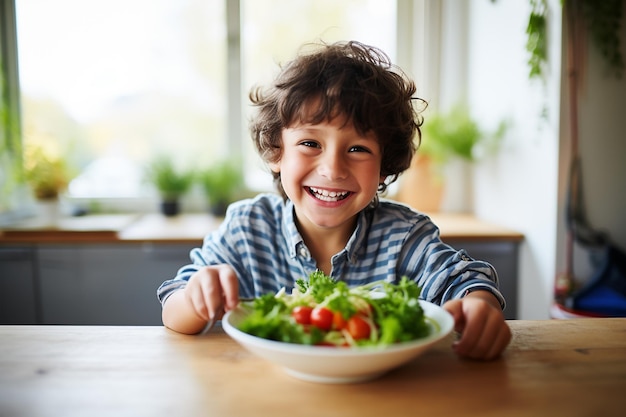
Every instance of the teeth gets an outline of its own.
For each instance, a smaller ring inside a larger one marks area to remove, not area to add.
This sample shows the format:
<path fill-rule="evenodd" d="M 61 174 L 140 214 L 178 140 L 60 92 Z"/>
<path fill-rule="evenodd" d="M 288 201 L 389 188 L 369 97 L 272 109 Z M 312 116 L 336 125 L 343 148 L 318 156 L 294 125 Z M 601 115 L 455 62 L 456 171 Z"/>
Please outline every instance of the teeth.
<path fill-rule="evenodd" d="M 313 187 L 309 187 L 312 192 L 316 195 L 316 197 L 324 201 L 337 201 L 346 197 L 349 192 L 347 191 L 338 192 L 325 190 L 323 189 L 318 189 Z"/>

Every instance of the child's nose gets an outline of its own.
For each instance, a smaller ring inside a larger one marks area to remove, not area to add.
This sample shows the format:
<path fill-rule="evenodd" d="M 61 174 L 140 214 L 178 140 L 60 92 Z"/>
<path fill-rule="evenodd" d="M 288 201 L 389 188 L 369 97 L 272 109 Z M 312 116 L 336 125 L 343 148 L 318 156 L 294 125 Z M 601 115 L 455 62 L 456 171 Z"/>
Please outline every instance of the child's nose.
<path fill-rule="evenodd" d="M 331 152 L 326 152 L 323 157 L 318 169 L 320 174 L 330 180 L 338 180 L 343 179 L 347 177 L 347 171 L 345 162 L 343 157 L 339 153 Z"/>

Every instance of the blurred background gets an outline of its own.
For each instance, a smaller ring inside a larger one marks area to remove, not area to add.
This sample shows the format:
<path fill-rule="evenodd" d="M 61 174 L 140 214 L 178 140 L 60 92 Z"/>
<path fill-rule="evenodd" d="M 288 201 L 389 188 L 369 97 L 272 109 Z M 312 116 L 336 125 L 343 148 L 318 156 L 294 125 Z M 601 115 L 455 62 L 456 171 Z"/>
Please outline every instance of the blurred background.
<path fill-rule="evenodd" d="M 183 213 L 206 212 L 208 186 L 202 179 L 212 167 L 237 166 L 237 198 L 272 189 L 270 175 L 255 154 L 246 128 L 251 109 L 246 95 L 254 85 L 270 81 L 281 63 L 293 57 L 304 42 L 355 40 L 382 48 L 417 84 L 417 95 L 428 102 L 422 155 L 430 157 L 436 181 L 435 188 L 413 182 L 424 177 L 415 165 L 391 189 L 389 195 L 427 212 L 464 213 L 517 230 L 525 237 L 519 249 L 518 318 L 549 318 L 555 276 L 565 268 L 566 233 L 563 222 L 570 151 L 567 51 L 568 34 L 561 1 L 435 0 L 131 0 L 82 1 L 78 0 L 2 0 L 2 107 L 0 224 L 5 225 L 36 215 L 38 198 L 31 169 L 39 159 L 62 169 L 64 176 L 51 185 L 54 170 L 42 174 L 67 215 L 104 213 L 155 212 L 166 191 L 156 179 L 157 161 L 170 160 L 169 172 L 193 176 L 179 191 Z M 626 247 L 625 196 L 626 169 L 622 159 L 626 149 L 622 126 L 626 97 L 626 83 L 588 38 L 581 46 L 579 125 L 584 174 L 583 186 L 588 217 L 594 226 L 607 231 L 622 248 Z M 456 140 L 436 129 L 435 120 L 442 126 L 460 125 L 461 149 L 437 144 Z M 623 21 L 616 31 L 622 56 L 626 37 Z M 425 195 L 438 195 L 436 203 L 421 201 Z M 624 0 L 616 1 L 611 12 L 624 9 Z M 531 25 L 533 15 L 541 16 L 541 24 Z"/>

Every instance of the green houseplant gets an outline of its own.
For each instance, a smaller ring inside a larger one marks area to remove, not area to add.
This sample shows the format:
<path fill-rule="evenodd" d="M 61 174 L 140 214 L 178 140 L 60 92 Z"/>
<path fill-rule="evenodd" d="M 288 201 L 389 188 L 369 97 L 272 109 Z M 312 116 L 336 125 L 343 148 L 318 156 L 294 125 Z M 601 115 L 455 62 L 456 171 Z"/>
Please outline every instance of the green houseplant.
<path fill-rule="evenodd" d="M 444 173 L 444 168 L 455 159 L 471 163 L 476 160 L 479 153 L 496 150 L 501 139 L 507 127 L 507 122 L 501 122 L 495 132 L 485 132 L 471 116 L 467 108 L 461 104 L 453 106 L 448 112 L 432 113 L 426 117 L 422 129 L 422 140 L 410 167 L 403 175 L 398 193 L 396 198 L 422 211 L 433 212 L 439 211 L 442 202 L 445 184 Z"/>
<path fill-rule="evenodd" d="M 209 201 L 209 206 L 212 213 L 216 215 L 223 215 L 228 205 L 237 199 L 238 196 L 243 192 L 244 184 L 243 175 L 240 164 L 233 160 L 225 160 L 214 164 L 200 174 L 200 182 L 206 196 Z"/>
<path fill-rule="evenodd" d="M 437 165 L 443 165 L 452 158 L 457 157 L 469 161 L 474 161 L 477 146 L 486 144 L 490 138 L 471 117 L 465 106 L 457 105 L 446 113 L 435 113 L 426 118 L 423 127 L 423 136 L 418 153 L 429 158 Z"/>
<path fill-rule="evenodd" d="M 190 190 L 194 180 L 194 172 L 191 170 L 180 170 L 176 168 L 173 162 L 170 158 L 163 156 L 159 156 L 152 161 L 147 168 L 147 179 L 152 182 L 160 194 L 161 200 L 161 210 L 164 215 L 169 216 L 173 216 L 179 213 L 180 209 L 179 199 Z"/>

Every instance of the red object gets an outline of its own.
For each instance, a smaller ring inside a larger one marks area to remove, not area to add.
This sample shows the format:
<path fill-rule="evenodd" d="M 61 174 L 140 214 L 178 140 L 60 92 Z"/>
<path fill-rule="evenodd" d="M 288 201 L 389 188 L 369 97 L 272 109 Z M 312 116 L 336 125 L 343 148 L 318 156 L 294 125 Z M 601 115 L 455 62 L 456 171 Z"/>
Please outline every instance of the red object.
<path fill-rule="evenodd" d="M 317 327 L 322 330 L 327 331 L 331 329 L 333 324 L 334 314 L 332 311 L 324 307 L 315 307 L 311 314 L 311 324 Z"/>
<path fill-rule="evenodd" d="M 298 324 L 307 325 L 311 324 L 311 316 L 313 309 L 307 306 L 296 306 L 292 311 L 291 315 L 295 320 Z"/>
<path fill-rule="evenodd" d="M 368 338 L 370 337 L 371 330 L 370 325 L 362 316 L 358 315 L 354 315 L 348 320 L 347 325 L 347 329 L 350 334 L 354 340 L 358 340 Z"/>

